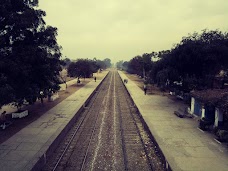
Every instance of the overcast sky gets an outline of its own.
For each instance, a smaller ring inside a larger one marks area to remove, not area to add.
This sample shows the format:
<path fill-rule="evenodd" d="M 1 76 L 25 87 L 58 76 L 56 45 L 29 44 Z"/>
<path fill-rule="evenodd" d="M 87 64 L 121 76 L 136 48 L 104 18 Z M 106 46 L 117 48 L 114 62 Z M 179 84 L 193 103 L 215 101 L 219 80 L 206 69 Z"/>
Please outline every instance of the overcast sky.
<path fill-rule="evenodd" d="M 63 57 L 67 56 L 69 59 L 86 58 L 91 58 L 96 57 L 100 59 L 109 58 L 114 62 L 121 60 L 129 60 L 135 56 L 150 52 L 170 49 L 176 43 L 180 42 L 181 38 L 189 33 L 193 33 L 195 31 L 200 32 L 204 29 L 217 29 L 228 32 L 228 0 L 39 0 L 39 8 L 47 12 L 45 19 L 47 25 L 58 27 L 58 42 L 63 48 Z"/>

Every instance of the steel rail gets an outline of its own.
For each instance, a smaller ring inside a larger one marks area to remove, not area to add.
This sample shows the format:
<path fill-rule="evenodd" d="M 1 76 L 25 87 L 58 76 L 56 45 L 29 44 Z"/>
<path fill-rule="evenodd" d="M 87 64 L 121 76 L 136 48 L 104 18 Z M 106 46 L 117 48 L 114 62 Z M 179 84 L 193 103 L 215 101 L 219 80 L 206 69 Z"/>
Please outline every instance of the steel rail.
<path fill-rule="evenodd" d="M 85 155 L 83 161 L 80 171 L 84 171 L 83 170 L 85 166 L 86 161 L 89 150 L 92 140 L 92 138 L 93 138 L 96 127 L 97 121 L 98 121 L 99 111 L 96 117 L 96 120 L 94 124 L 92 132 L 90 137 L 88 146 L 87 147 Z M 110 87 L 112 80 L 112 74 L 111 76 L 110 80 L 111 78 L 110 85 L 109 86 L 107 95 L 108 95 L 110 91 Z M 107 98 L 106 101 L 104 102 L 107 102 Z M 105 100 L 105 97 L 104 98 Z"/>
<path fill-rule="evenodd" d="M 121 138 L 122 145 L 123 157 L 124 161 L 125 171 L 128 171 L 128 163 L 127 154 L 126 156 L 127 152 L 125 144 L 125 140 L 123 128 L 122 124 L 123 126 L 123 121 L 121 116 L 120 101 L 120 100 L 117 101 L 118 105 L 117 104 L 118 108 L 119 114 L 120 130 Z"/>
<path fill-rule="evenodd" d="M 82 171 L 84 168 L 88 153 L 90 145 L 92 141 L 93 136 L 95 131 L 96 126 L 99 114 L 98 112 L 96 118 L 96 119 L 94 124 L 92 132 L 90 136 L 89 143 L 87 147 L 85 156 L 84 157 L 80 171 Z"/>
<path fill-rule="evenodd" d="M 79 123 L 79 124 L 76 129 L 73 133 L 69 141 L 63 151 L 60 157 L 52 170 L 53 171 L 55 171 L 59 165 L 62 159 L 66 153 L 69 148 L 69 147 L 71 144 L 75 136 L 78 132 L 78 131 L 81 127 L 81 126 L 83 123 L 89 112 L 89 108 L 90 110 L 93 105 L 91 105 L 87 110 L 87 111 L 83 118 Z M 99 92 L 95 94 L 97 95 L 95 97 L 94 95 L 94 99 L 92 103 L 93 104 L 94 104 L 96 99 L 98 96 L 100 92 Z M 105 80 L 107 78 L 106 76 Z"/>
<path fill-rule="evenodd" d="M 99 114 L 98 112 L 95 123 L 94 124 L 93 130 L 90 137 L 89 143 L 87 147 L 85 156 L 84 157 L 80 171 L 82 171 L 84 168 L 86 161 L 90 146 L 90 145 L 92 141 L 93 136 L 95 131 L 96 126 Z M 111 85 L 112 79 L 112 74 L 110 80 L 111 80 L 110 84 L 108 85 Z M 109 87 L 108 91 L 110 91 L 110 86 Z"/>
<path fill-rule="evenodd" d="M 134 124 L 136 127 L 137 132 L 141 142 L 143 146 L 144 152 L 145 152 L 148 164 L 149 164 L 152 171 L 154 170 L 153 167 L 153 166 L 149 158 L 149 155 L 147 151 L 145 146 L 146 146 L 140 133 L 140 131 L 135 119 L 135 117 L 133 115 L 132 106 L 128 103 L 131 103 L 127 100 L 129 99 L 131 101 L 133 100 L 131 99 L 130 98 L 128 93 L 127 93 L 126 86 L 125 88 L 123 81 L 122 83 L 122 87 L 123 86 L 125 91 L 124 92 L 125 95 L 126 93 L 125 97 L 124 95 L 125 99 L 130 111 L 130 114 L 134 122 Z M 120 78 L 121 79 L 120 75 L 118 73 L 118 75 Z"/>

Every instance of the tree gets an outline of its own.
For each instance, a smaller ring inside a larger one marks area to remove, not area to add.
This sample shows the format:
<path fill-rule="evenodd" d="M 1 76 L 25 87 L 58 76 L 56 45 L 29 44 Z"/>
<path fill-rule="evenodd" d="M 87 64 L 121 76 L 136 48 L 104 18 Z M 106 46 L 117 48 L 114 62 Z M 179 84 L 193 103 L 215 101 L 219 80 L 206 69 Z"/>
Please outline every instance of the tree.
<path fill-rule="evenodd" d="M 134 58 L 129 61 L 128 66 L 127 72 L 134 74 L 136 74 L 142 76 L 143 76 L 143 61 L 142 57 L 138 55 L 139 56 L 135 56 Z"/>
<path fill-rule="evenodd" d="M 93 59 L 93 63 L 95 67 L 95 69 L 96 71 L 100 69 L 105 69 L 106 67 L 104 62 L 95 58 Z"/>
<path fill-rule="evenodd" d="M 228 43 L 227 34 L 221 32 L 217 30 L 213 31 L 204 30 L 201 34 L 195 33 L 191 35 L 191 33 L 188 37 L 184 37 L 180 43 L 171 51 L 170 56 L 171 60 L 169 61 L 169 65 L 177 69 L 184 82 L 187 80 L 199 80 L 192 83 L 197 88 L 211 88 L 213 83 L 213 79 L 216 74 L 222 69 L 228 67 L 228 62 L 227 58 L 228 54 Z"/>
<path fill-rule="evenodd" d="M 106 69 L 107 68 L 111 67 L 111 60 L 109 58 L 105 58 L 103 61 L 105 64 Z"/>
<path fill-rule="evenodd" d="M 61 64 L 63 67 L 64 68 L 68 68 L 69 64 L 70 66 L 71 60 L 70 59 L 66 57 L 65 59 L 61 60 Z"/>
<path fill-rule="evenodd" d="M 147 76 L 152 67 L 152 63 L 153 63 L 151 59 L 152 55 L 148 53 L 144 53 L 141 57 L 140 55 L 134 57 L 134 58 L 129 61 L 127 71 L 130 73 L 136 74 L 142 76 L 140 77 L 144 77 Z"/>
<path fill-rule="evenodd" d="M 205 89 L 213 87 L 213 81 L 215 76 L 222 70 L 227 70 L 228 66 L 228 62 L 227 58 L 228 54 L 228 33 L 223 33 L 217 30 L 203 30 L 202 33 L 193 32 L 195 33 L 191 34 L 190 33 L 187 37 L 183 37 L 181 41 L 174 46 L 171 50 L 164 50 L 157 52 L 153 52 L 149 54 L 145 53 L 141 56 L 136 56 L 129 61 L 125 62 L 121 65 L 127 67 L 127 72 L 135 74 L 142 76 L 149 76 L 150 82 L 157 83 L 163 87 L 167 80 L 171 83 L 175 81 L 182 81 L 182 90 L 187 92 L 193 89 Z M 223 82 L 226 80 L 223 78 Z M 152 62 L 151 57 L 153 60 Z"/>
<path fill-rule="evenodd" d="M 111 60 L 109 58 L 103 59 L 105 60 L 100 60 L 95 57 L 93 58 L 94 64 L 97 70 L 100 69 L 105 69 L 109 67 L 111 67 Z"/>
<path fill-rule="evenodd" d="M 117 69 L 122 70 L 123 68 L 123 60 L 119 61 L 116 63 L 116 65 Z"/>
<path fill-rule="evenodd" d="M 63 83 L 65 83 L 65 86 L 67 90 L 67 76 L 68 74 L 67 69 L 63 68 L 59 73 L 60 78 Z"/>
<path fill-rule="evenodd" d="M 61 60 L 60 59 L 61 67 L 62 69 L 59 73 L 60 80 L 64 83 L 65 83 L 65 86 L 67 90 L 67 79 L 68 73 L 67 69 L 69 66 L 71 62 L 71 60 L 70 59 L 66 57 L 65 59 Z"/>
<path fill-rule="evenodd" d="M 106 69 L 106 65 L 105 65 L 104 61 L 100 60 L 96 60 L 96 65 L 98 68 L 99 69 Z"/>
<path fill-rule="evenodd" d="M 165 75 L 170 82 L 177 81 L 183 81 L 183 88 L 185 91 L 189 91 L 193 89 L 212 88 L 213 84 L 213 78 L 220 70 L 228 67 L 228 62 L 227 58 L 228 54 L 228 37 L 227 33 L 223 33 L 217 30 L 213 31 L 204 30 L 201 34 L 197 33 L 190 34 L 186 37 L 183 37 L 180 43 L 176 44 L 174 48 L 169 51 L 161 51 L 157 53 L 158 61 L 154 63 L 153 67 L 150 73 L 150 77 L 155 81 L 159 81 L 158 79 L 161 75 Z M 167 72 L 169 74 L 163 74 Z M 159 73 L 159 76 L 156 75 Z"/>
<path fill-rule="evenodd" d="M 168 79 L 171 82 L 179 80 L 179 74 L 176 69 L 172 66 L 171 67 L 170 62 L 172 59 L 169 50 L 162 50 L 157 53 L 153 52 L 154 53 L 153 57 L 158 59 L 158 60 L 152 63 L 152 67 L 149 73 L 149 77 L 152 83 L 158 83 L 158 85 L 160 85 L 164 86 Z"/>
<path fill-rule="evenodd" d="M 122 65 L 123 66 L 123 70 L 127 71 L 129 63 L 128 61 L 124 61 Z"/>
<path fill-rule="evenodd" d="M 50 90 L 54 92 L 59 89 L 59 79 L 58 75 L 60 70 L 61 70 L 59 57 L 61 57 L 60 47 L 57 43 L 56 39 L 57 33 L 57 28 L 45 25 L 43 18 L 46 15 L 44 11 L 35 9 L 33 8 L 38 5 L 38 1 L 22 0 L 2 0 L 0 4 L 0 83 L 1 81 L 0 90 L 0 106 L 13 102 L 20 106 L 23 102 L 25 100 L 32 103 L 40 96 L 40 92 L 44 92 L 42 97 L 46 97 Z"/>
<path fill-rule="evenodd" d="M 91 77 L 92 74 L 97 71 L 96 68 L 97 68 L 94 62 L 94 61 L 86 59 L 79 59 L 75 62 L 73 62 L 69 65 L 68 70 L 68 74 L 72 77 L 76 77 L 80 78 L 81 77 L 85 78 L 87 77 Z"/>
<path fill-rule="evenodd" d="M 148 53 L 144 53 L 142 56 L 142 60 L 143 64 L 142 62 L 143 68 L 143 76 L 144 78 L 147 77 L 148 74 L 152 67 L 152 60 L 151 59 L 152 55 Z"/>

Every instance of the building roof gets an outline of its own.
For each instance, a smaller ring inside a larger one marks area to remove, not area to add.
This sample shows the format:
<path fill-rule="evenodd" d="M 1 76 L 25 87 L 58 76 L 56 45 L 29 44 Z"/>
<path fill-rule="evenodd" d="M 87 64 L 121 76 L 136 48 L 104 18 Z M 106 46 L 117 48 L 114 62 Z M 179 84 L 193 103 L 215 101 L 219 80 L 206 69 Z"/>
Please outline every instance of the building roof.
<path fill-rule="evenodd" d="M 208 104 L 206 103 L 210 103 L 214 105 L 217 105 L 218 101 L 220 101 L 223 97 L 228 95 L 228 89 L 206 89 L 208 90 L 204 90 L 198 91 L 196 90 L 191 92 L 191 95 L 202 102 Z"/>
<path fill-rule="evenodd" d="M 228 89 L 207 89 L 209 90 L 196 91 L 192 91 L 190 94 L 194 97 L 199 100 L 203 103 L 205 104 L 209 104 L 213 105 L 217 107 L 221 110 L 223 111 L 223 112 L 227 117 L 228 119 Z"/>

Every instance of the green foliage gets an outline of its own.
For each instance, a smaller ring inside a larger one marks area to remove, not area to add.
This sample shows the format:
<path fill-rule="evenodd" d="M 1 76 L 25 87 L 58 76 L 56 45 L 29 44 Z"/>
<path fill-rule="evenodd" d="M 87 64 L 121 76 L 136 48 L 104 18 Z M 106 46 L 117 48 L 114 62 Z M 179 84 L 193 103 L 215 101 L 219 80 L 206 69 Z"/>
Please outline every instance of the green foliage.
<path fill-rule="evenodd" d="M 228 47 L 226 43 L 227 39 L 226 40 L 226 35 L 218 31 L 206 31 L 205 29 L 201 35 L 195 34 L 191 35 L 188 37 L 183 39 L 180 45 L 174 49 L 172 56 L 173 56 L 173 59 L 179 59 L 181 63 L 179 63 L 178 67 L 180 71 L 182 71 L 184 77 L 186 74 L 191 75 L 195 75 L 197 79 L 198 78 L 202 78 L 207 75 L 210 74 L 214 75 L 220 71 L 222 67 L 226 67 L 228 66 L 228 62 L 226 60 L 228 52 Z"/>
<path fill-rule="evenodd" d="M 166 83 L 168 79 L 168 70 L 166 69 L 164 69 L 160 71 L 157 73 L 157 81 L 158 85 L 163 86 L 161 87 L 165 87 Z"/>
<path fill-rule="evenodd" d="M 116 63 L 116 65 L 117 69 L 122 70 L 123 70 L 123 60 L 119 61 Z"/>
<path fill-rule="evenodd" d="M 141 56 L 139 56 L 139 55 L 130 60 L 128 64 L 127 65 L 127 71 L 130 73 L 136 74 L 141 76 L 142 77 L 147 76 L 151 68 L 153 63 L 151 59 L 152 55 L 147 53 L 145 53 Z"/>
<path fill-rule="evenodd" d="M 123 68 L 123 70 L 127 71 L 129 63 L 130 62 L 127 61 L 123 62 L 122 66 Z"/>
<path fill-rule="evenodd" d="M 168 68 L 170 72 L 176 73 L 174 74 L 168 74 L 168 79 L 172 81 L 179 80 L 183 82 L 184 89 L 189 90 L 194 89 L 192 88 L 198 89 L 211 88 L 213 85 L 213 78 L 221 69 L 228 68 L 228 62 L 227 58 L 228 54 L 228 38 L 227 33 L 223 33 L 217 30 L 213 31 L 204 30 L 201 34 L 195 33 L 191 34 L 187 37 L 183 37 L 182 41 L 178 44 L 170 51 L 163 51 L 158 53 L 159 61 L 155 62 L 151 71 L 151 75 L 152 79 L 156 80 L 157 74 L 161 71 Z"/>
<path fill-rule="evenodd" d="M 71 62 L 72 61 L 68 58 L 64 58 L 66 59 L 61 60 L 61 64 L 64 68 L 68 68 Z"/>
<path fill-rule="evenodd" d="M 128 65 L 128 69 L 126 70 L 130 73 L 135 74 L 142 76 L 143 74 L 143 64 L 142 66 L 143 61 L 141 56 L 137 56 L 135 57 L 129 61 Z"/>
<path fill-rule="evenodd" d="M 117 69 L 127 71 L 128 69 L 129 62 L 128 61 L 124 61 L 120 60 L 122 61 L 118 61 L 116 64 Z"/>
<path fill-rule="evenodd" d="M 97 68 L 98 69 L 106 69 L 110 67 L 111 67 L 111 60 L 108 58 L 107 58 L 103 60 L 101 60 L 94 58 L 93 61 L 94 61 Z"/>
<path fill-rule="evenodd" d="M 152 55 L 147 53 L 144 53 L 142 56 L 142 66 L 145 72 L 147 73 L 152 67 L 152 60 L 151 59 Z"/>
<path fill-rule="evenodd" d="M 99 60 L 95 60 L 95 64 L 97 67 L 97 69 L 106 69 L 107 68 L 105 63 L 103 62 L 105 61 Z"/>
<path fill-rule="evenodd" d="M 111 66 L 111 60 L 107 58 L 102 61 L 103 60 L 99 60 L 95 58 L 93 60 L 85 59 L 79 59 L 75 62 L 71 62 L 69 66 L 68 67 L 68 72 L 69 76 L 74 77 L 81 77 L 85 78 L 87 77 L 91 77 L 93 73 L 97 72 L 100 69 L 105 69 Z"/>
<path fill-rule="evenodd" d="M 46 15 L 44 11 L 40 10 L 35 10 L 33 7 L 38 5 L 38 1 L 20 0 L 15 1 L 11 0 L 2 0 L 0 4 L 0 78 L 0 106 L 13 102 L 19 105 L 25 100 L 26 100 L 32 104 L 36 98 L 40 96 L 40 91 L 43 91 L 45 97 L 49 91 L 57 91 L 59 87 L 58 84 L 59 83 L 58 74 L 61 68 L 59 59 L 61 55 L 60 50 L 61 49 L 57 43 L 56 38 L 58 29 L 50 26 L 46 27 L 43 17 Z"/>
<path fill-rule="evenodd" d="M 87 77 L 91 77 L 93 73 L 97 72 L 98 68 L 97 64 L 96 66 L 96 61 L 91 60 L 87 59 L 79 59 L 75 62 L 73 62 L 69 65 L 68 70 L 68 72 L 69 76 L 74 77 L 81 77 L 85 78 Z"/>
<path fill-rule="evenodd" d="M 109 58 L 105 58 L 103 61 L 105 65 L 105 68 L 107 68 L 111 67 L 111 60 Z"/>
<path fill-rule="evenodd" d="M 183 39 L 170 50 L 164 50 L 157 52 L 146 53 L 141 56 L 136 56 L 129 61 L 122 63 L 122 66 L 125 66 L 127 72 L 139 75 L 143 77 L 145 72 L 146 77 L 149 77 L 149 81 L 152 83 L 156 83 L 159 85 L 164 87 L 164 86 L 168 79 L 171 85 L 175 81 L 182 82 L 182 91 L 188 92 L 194 89 L 203 89 L 212 88 L 215 75 L 219 73 L 222 70 L 228 70 L 228 33 L 223 33 L 217 30 L 204 30 L 200 33 L 194 33 L 182 38 Z M 156 60 L 151 62 L 151 59 Z"/>

